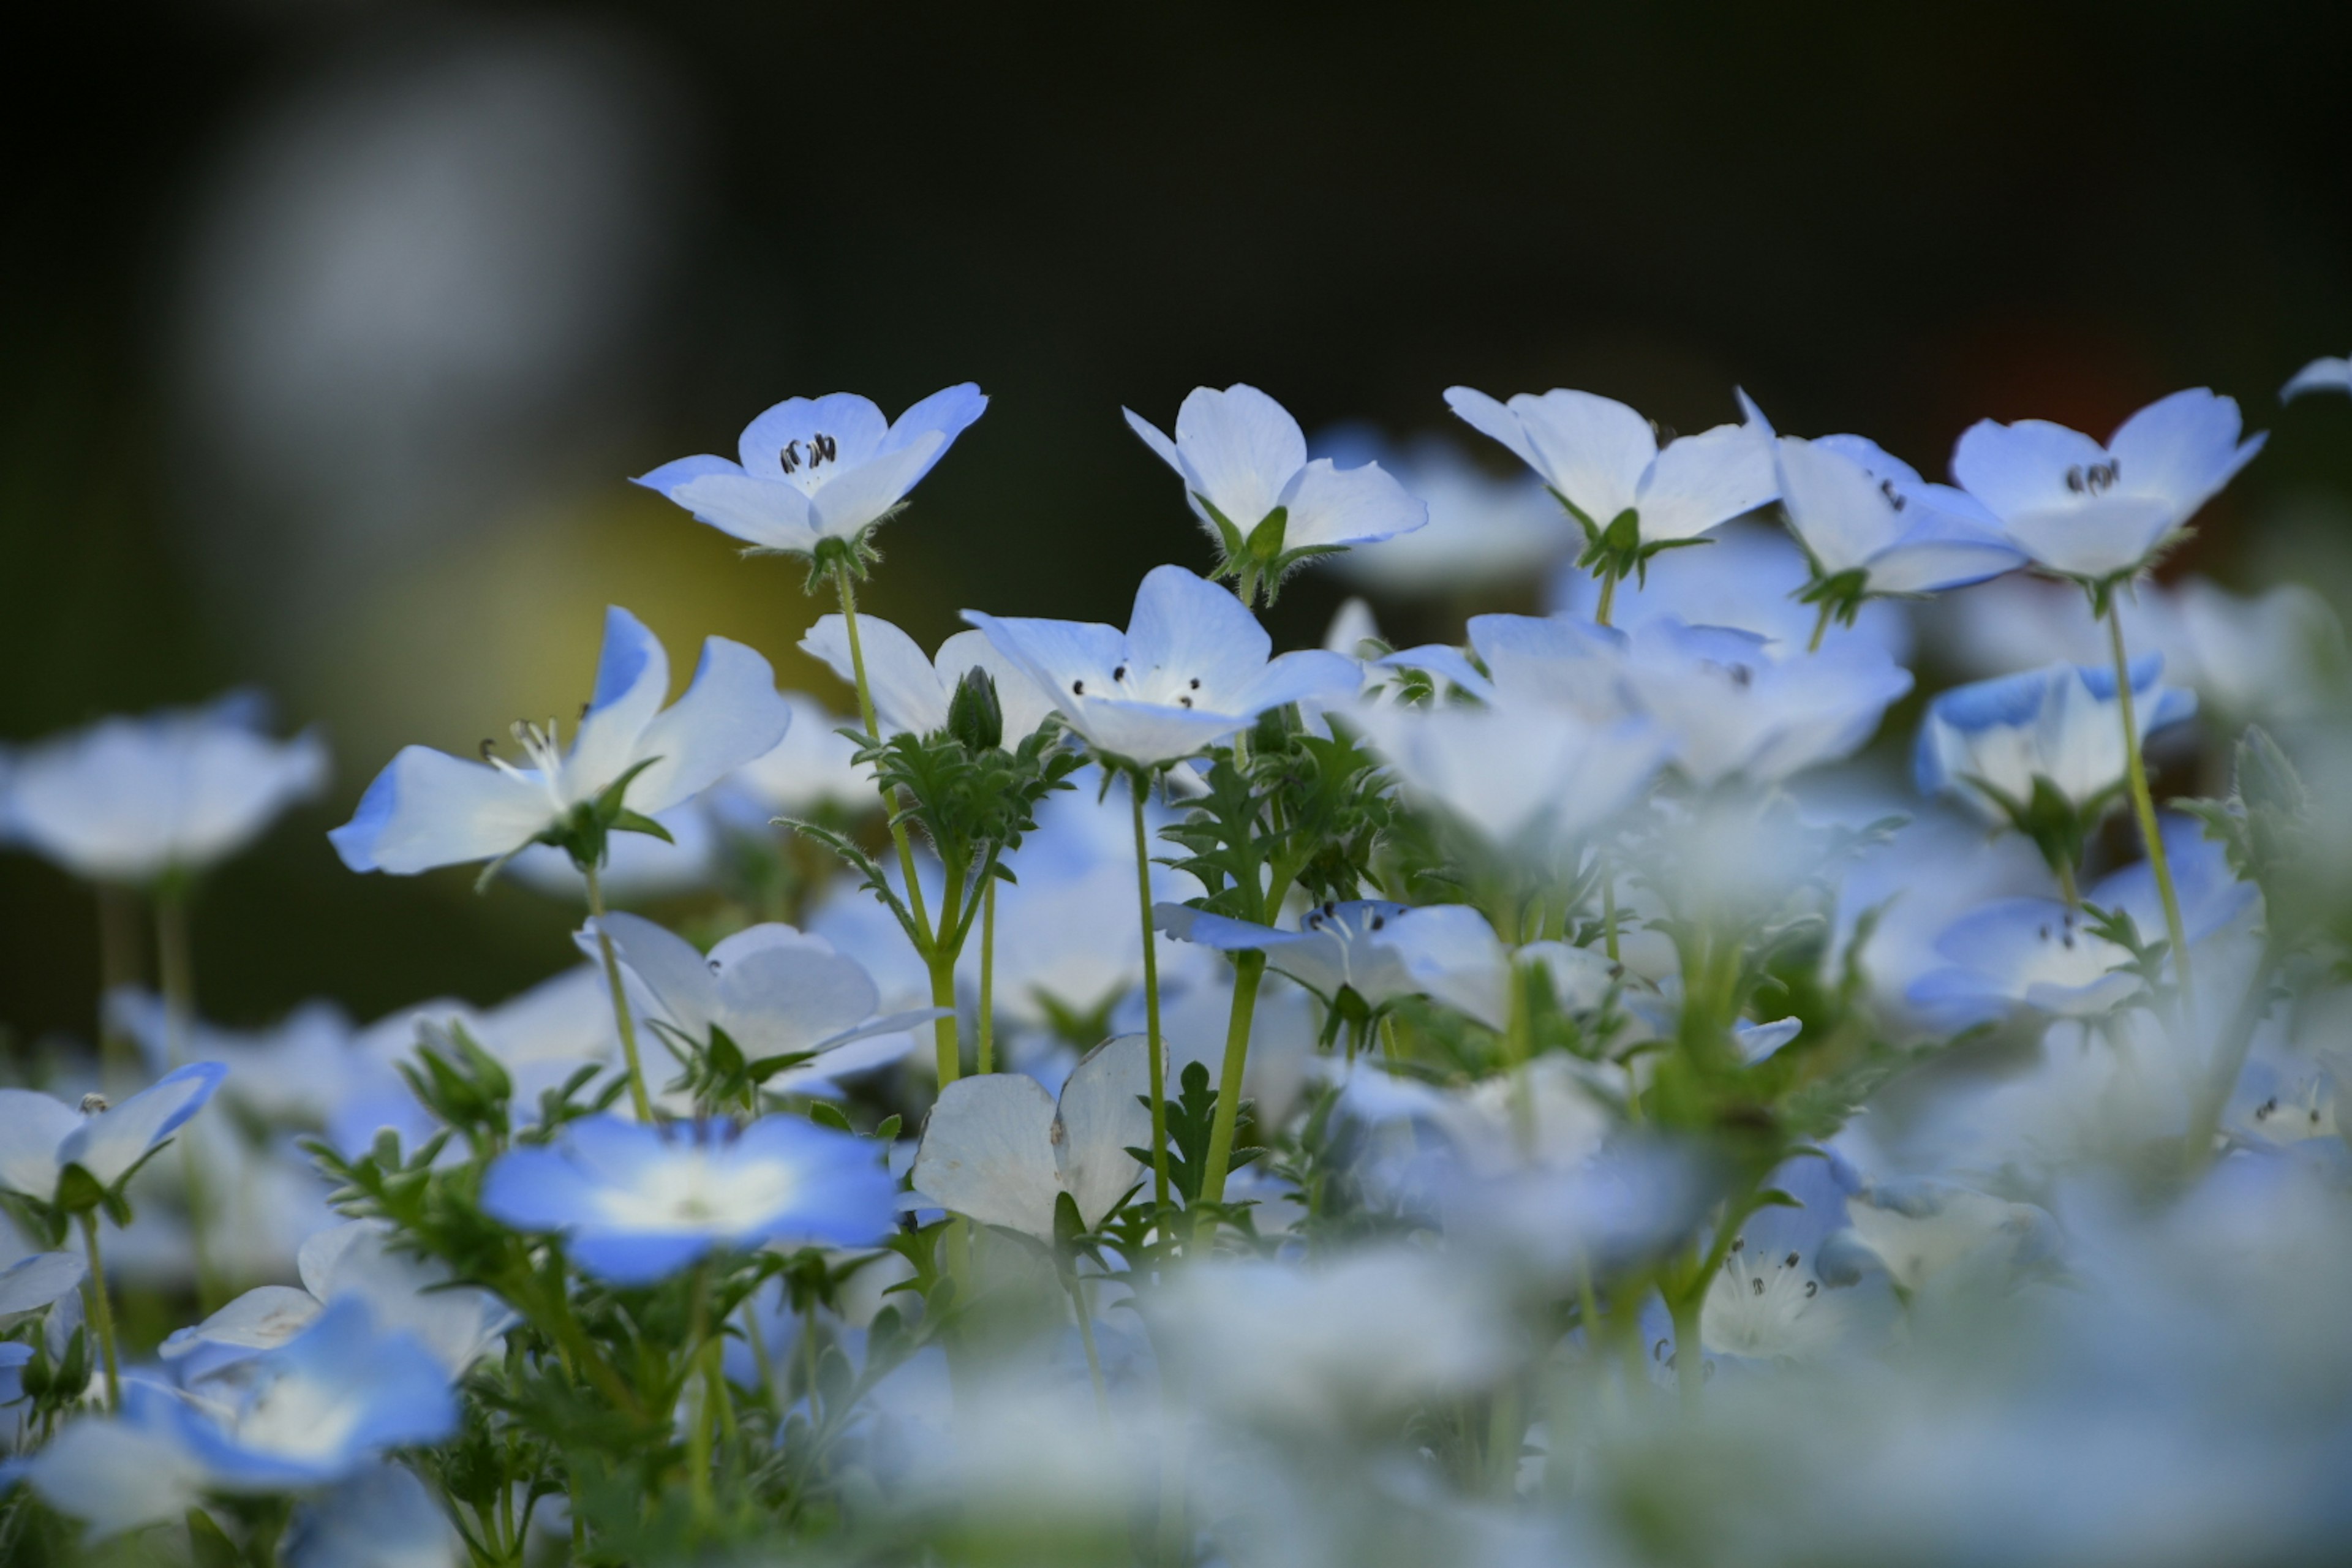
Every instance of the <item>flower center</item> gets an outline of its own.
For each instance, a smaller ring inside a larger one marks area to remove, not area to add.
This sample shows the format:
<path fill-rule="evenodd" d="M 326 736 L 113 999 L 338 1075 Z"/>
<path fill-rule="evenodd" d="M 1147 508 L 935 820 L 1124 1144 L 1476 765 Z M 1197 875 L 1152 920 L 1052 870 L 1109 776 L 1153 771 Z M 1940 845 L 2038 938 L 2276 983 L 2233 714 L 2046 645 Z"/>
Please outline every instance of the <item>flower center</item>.
<path fill-rule="evenodd" d="M 1708 1349 L 1733 1354 L 1759 1357 L 1799 1357 L 1817 1352 L 1837 1336 L 1839 1313 L 1827 1310 L 1821 1282 L 1796 1249 L 1768 1256 L 1758 1256 L 1742 1237 L 1735 1240 L 1707 1293 L 1702 1310 L 1702 1340 Z"/>
<path fill-rule="evenodd" d="M 824 433 L 811 435 L 804 443 L 798 439 L 788 441 L 779 452 L 780 466 L 787 476 L 793 475 L 804 466 L 813 474 L 824 463 L 837 461 L 837 443 L 835 437 Z"/>
<path fill-rule="evenodd" d="M 538 784 L 548 795 L 559 813 L 568 807 L 560 789 L 562 754 L 558 721 L 551 717 L 542 726 L 519 720 L 510 728 L 510 735 L 524 757 L 527 767 L 519 767 L 496 753 L 496 742 L 489 738 L 482 741 L 479 749 L 481 760 L 511 777 Z M 583 705 L 582 716 L 584 720 L 592 705 Z"/>
<path fill-rule="evenodd" d="M 2111 458 L 2105 462 L 2087 466 L 2072 466 L 2065 471 L 2064 483 L 2070 491 L 2079 495 L 2096 496 L 2113 489 L 2120 479 L 2120 460 Z"/>

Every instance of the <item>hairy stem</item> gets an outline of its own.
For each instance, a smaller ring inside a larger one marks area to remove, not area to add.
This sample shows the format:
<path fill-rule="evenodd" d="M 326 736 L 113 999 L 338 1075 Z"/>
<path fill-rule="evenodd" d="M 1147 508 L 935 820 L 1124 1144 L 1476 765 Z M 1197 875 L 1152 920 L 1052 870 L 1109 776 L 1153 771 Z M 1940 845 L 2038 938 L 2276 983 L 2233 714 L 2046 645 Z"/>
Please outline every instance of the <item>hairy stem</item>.
<path fill-rule="evenodd" d="M 1614 572 L 1604 567 L 1600 578 L 1599 598 L 1594 614 L 1595 624 L 1603 626 L 1610 626 L 1614 595 L 1618 579 Z"/>
<path fill-rule="evenodd" d="M 864 660 L 857 625 L 854 585 L 846 563 L 835 563 L 834 580 L 851 657 L 860 718 L 866 732 L 877 740 L 881 738 Z M 908 901 L 919 930 L 928 941 L 934 931 L 927 912 L 925 898 L 919 884 L 909 835 L 897 815 L 896 803 L 887 787 L 882 788 L 883 804 L 906 886 Z"/>
<path fill-rule="evenodd" d="M 993 967 L 997 880 L 992 875 L 987 881 L 982 893 L 981 963 L 976 1022 L 976 1071 L 983 1076 L 994 1071 L 992 1005 L 993 993 Z"/>
<path fill-rule="evenodd" d="M 1266 965 L 1263 952 L 1245 952 L 1236 956 L 1234 991 L 1217 1098 L 1200 1191 L 1201 1201 L 1210 1204 L 1222 1202 L 1231 1156 L 1254 1018 L 1255 1004 Z"/>
<path fill-rule="evenodd" d="M 2128 661 L 2117 603 L 2110 597 L 2107 615 L 2129 794 L 2163 909 L 2179 994 L 2180 1014 L 2185 1026 L 2195 1017 L 2189 948 L 2174 882 L 2164 846 L 2142 755 L 2129 673 Z"/>
<path fill-rule="evenodd" d="M 596 924 L 598 945 L 625 1057 L 633 1109 L 640 1123 L 651 1123 L 655 1119 L 644 1076 L 636 1036 L 614 948 L 604 923 L 606 912 L 598 868 L 591 864 L 583 868 L 590 912 Z"/>
<path fill-rule="evenodd" d="M 1163 1206 L 1169 1200 L 1170 1185 L 1167 1150 L 1164 1064 L 1145 807 L 1150 783 L 1139 770 L 1131 776 L 1134 844 L 1137 868 L 1146 1009 L 1155 1201 Z"/>
<path fill-rule="evenodd" d="M 109 1410 L 119 1411 L 121 1404 L 116 1335 L 109 1289 L 101 1258 L 96 1212 L 86 1210 L 80 1215 L 89 1267 L 91 1300 L 90 1319 L 100 1343 Z"/>

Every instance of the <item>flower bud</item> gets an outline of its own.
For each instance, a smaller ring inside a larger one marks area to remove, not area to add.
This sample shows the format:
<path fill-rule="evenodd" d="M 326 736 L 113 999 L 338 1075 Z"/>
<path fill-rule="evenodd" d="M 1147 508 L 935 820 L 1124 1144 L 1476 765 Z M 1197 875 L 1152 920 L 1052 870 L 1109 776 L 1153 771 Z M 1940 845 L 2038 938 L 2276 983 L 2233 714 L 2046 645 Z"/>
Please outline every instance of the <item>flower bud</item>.
<path fill-rule="evenodd" d="M 972 751 L 985 751 L 999 748 L 1003 738 L 1003 715 L 994 683 L 985 669 L 976 665 L 965 672 L 950 701 L 947 728 L 951 738 Z"/>

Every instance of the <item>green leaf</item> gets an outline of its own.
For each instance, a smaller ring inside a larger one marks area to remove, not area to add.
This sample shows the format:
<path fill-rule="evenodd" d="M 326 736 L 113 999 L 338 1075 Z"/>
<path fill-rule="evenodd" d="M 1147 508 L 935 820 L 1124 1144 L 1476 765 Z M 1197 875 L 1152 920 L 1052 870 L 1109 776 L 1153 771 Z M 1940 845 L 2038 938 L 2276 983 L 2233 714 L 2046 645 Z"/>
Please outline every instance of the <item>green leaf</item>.
<path fill-rule="evenodd" d="M 611 824 L 613 830 L 645 834 L 674 845 L 676 841 L 669 830 L 654 818 L 625 807 L 614 818 Z"/>
<path fill-rule="evenodd" d="M 854 1132 L 854 1129 L 846 1116 L 839 1107 L 828 1101 L 819 1100 L 811 1103 L 808 1112 L 810 1120 L 814 1123 L 845 1133 Z"/>
<path fill-rule="evenodd" d="M 194 1568 L 247 1568 L 243 1555 L 214 1520 L 203 1509 L 190 1509 L 185 1516 Z"/>

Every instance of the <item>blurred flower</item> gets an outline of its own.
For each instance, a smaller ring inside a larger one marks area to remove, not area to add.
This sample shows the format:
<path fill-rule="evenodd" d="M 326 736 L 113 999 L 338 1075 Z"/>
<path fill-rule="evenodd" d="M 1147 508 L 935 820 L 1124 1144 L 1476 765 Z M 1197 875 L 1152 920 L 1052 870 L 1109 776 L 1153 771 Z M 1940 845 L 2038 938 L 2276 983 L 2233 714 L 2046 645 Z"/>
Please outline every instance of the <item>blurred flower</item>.
<path fill-rule="evenodd" d="M 89 1272 L 83 1258 L 68 1251 L 37 1252 L 0 1269 L 0 1329 L 11 1328 L 29 1315 L 44 1310 L 62 1297 L 78 1289 Z"/>
<path fill-rule="evenodd" d="M 646 1284 L 677 1272 L 716 1247 L 740 1248 L 785 1238 L 847 1246 L 876 1244 L 890 1228 L 896 1213 L 894 1187 L 871 1142 L 788 1114 L 774 1114 L 740 1126 L 724 1119 L 661 1127 L 598 1115 L 570 1123 L 547 1145 L 510 1149 L 498 1157 L 483 1181 L 483 1212 L 518 1230 L 562 1232 L 577 1264 L 599 1278 L 624 1284 Z"/>
<path fill-rule="evenodd" d="M 1243 1097 L 1253 1103 L 1258 1125 L 1268 1130 L 1285 1125 L 1307 1091 L 1318 1066 L 1317 1006 L 1308 992 L 1278 974 L 1263 977 L 1251 1014 L 1251 1031 L 1242 1085 Z M 1229 964 L 1215 960 L 1200 973 L 1188 975 L 1163 952 L 1160 967 L 1160 1022 L 1170 1078 L 1180 1080 L 1185 1065 L 1198 1061 L 1209 1070 L 1213 1084 L 1221 1072 L 1231 1019 L 1234 973 Z M 1139 987 L 1129 991 L 1111 1012 L 1111 1026 L 1120 1034 L 1142 1032 L 1146 1025 L 1145 999 Z M 1164 937 L 1171 953 L 1202 953 L 1201 948 L 1181 945 Z M 1126 945 L 1136 945 L 1130 932 Z"/>
<path fill-rule="evenodd" d="M 1007 1226 L 1051 1242 L 1058 1196 L 1069 1194 L 1086 1227 L 1092 1230 L 1149 1173 L 1128 1150 L 1150 1144 L 1149 1041 L 1139 1034 L 1103 1042 L 1082 1059 L 1062 1087 L 1057 1104 L 1034 1079 L 1019 1073 L 998 1073 L 965 1077 L 944 1087 L 926 1122 L 911 1176 L 914 1192 L 933 1204 L 986 1224 Z"/>
<path fill-rule="evenodd" d="M 385 1332 L 410 1335 L 428 1352 L 448 1378 L 461 1377 L 516 1321 L 514 1313 L 487 1289 L 456 1286 L 446 1265 L 395 1247 L 390 1228 L 373 1221 L 352 1221 L 320 1231 L 304 1242 L 296 1258 L 302 1288 L 269 1285 L 249 1290 L 192 1327 L 177 1331 L 164 1341 L 158 1352 L 165 1361 L 184 1363 L 189 1382 L 235 1375 L 228 1369 L 241 1365 L 247 1352 L 272 1350 L 289 1342 L 340 1300 L 363 1302 L 373 1323 Z"/>
<path fill-rule="evenodd" d="M 1260 712 L 1307 698 L 1339 700 L 1358 690 L 1360 677 L 1353 661 L 1322 650 L 1298 650 L 1269 659 L 1272 641 L 1252 614 L 1231 594 L 1176 565 L 1149 572 L 1139 588 L 1128 632 L 1099 624 L 1028 618 L 999 618 L 974 610 L 963 613 L 1050 698 L 1070 728 L 1107 758 L 1149 769 L 1190 756 L 1248 726 Z"/>
<path fill-rule="evenodd" d="M 2260 450 L 2266 437 L 2260 434 L 2241 443 L 2242 422 L 2236 402 L 2201 388 L 2178 392 L 2132 415 L 2104 447 L 2086 436 L 2047 421 L 1979 422 L 1961 435 L 1951 469 L 1958 485 L 1999 519 L 2008 539 L 2047 572 L 2095 584 L 2136 572 Z"/>
<path fill-rule="evenodd" d="M 794 715 L 783 740 L 769 752 L 744 764 L 724 778 L 703 797 L 719 821 L 733 831 L 764 837 L 772 832 L 771 819 L 778 815 L 803 816 L 828 809 L 851 813 L 871 809 L 879 802 L 872 777 L 854 763 L 857 744 L 837 731 L 854 721 L 837 717 L 814 699 L 799 692 L 784 692 L 782 699 Z"/>
<path fill-rule="evenodd" d="M 1914 774 L 1921 794 L 1954 797 L 1992 823 L 2024 826 L 2033 811 L 2040 780 L 2078 813 L 2110 805 L 2125 783 L 2126 763 L 2120 731 L 2116 681 L 2111 668 L 2061 664 L 1948 689 L 1930 702 L 1915 747 Z M 2159 684 L 2162 657 L 2152 653 L 2132 661 L 2132 693 L 2142 736 L 2190 717 L 2197 708 L 2193 693 Z"/>
<path fill-rule="evenodd" d="M 2053 1258 L 2058 1245 L 2057 1226 L 2049 1213 L 2034 1205 L 2007 1201 L 1956 1183 L 1933 1178 L 1900 1177 L 1865 1182 L 1847 1201 L 1847 1215 L 1855 1236 L 1875 1257 L 1895 1284 L 1906 1292 L 1916 1293 L 1937 1279 L 1985 1270 L 2008 1278 L 2022 1268 Z"/>
<path fill-rule="evenodd" d="M 1811 1361 L 1854 1348 L 1886 1327 L 1890 1307 L 1885 1277 L 1849 1227 L 1848 1203 L 1860 1185 L 1858 1175 L 1842 1158 L 1802 1155 L 1781 1163 L 1766 1185 L 1795 1200 L 1794 1205 L 1766 1205 L 1745 1219 L 1708 1286 L 1700 1310 L 1700 1338 L 1710 1353 L 1762 1361 Z"/>
<path fill-rule="evenodd" d="M 203 708 L 163 710 L 140 718 L 110 718 L 84 730 L 21 749 L 0 749 L 0 842 L 21 846 L 88 879 L 144 886 L 173 874 L 201 873 L 247 847 L 286 808 L 316 796 L 328 777 L 327 749 L 314 731 L 280 742 L 266 734 L 267 704 L 252 693 L 235 693 Z"/>
<path fill-rule="evenodd" d="M 1342 721 L 1354 725 L 1391 766 L 1412 799 L 1438 807 L 1497 846 L 1532 841 L 1539 848 L 1583 838 L 1632 804 L 1664 760 L 1670 738 L 1654 724 L 1638 716 L 1597 723 L 1565 709 L 1523 705 L 1479 709 L 1365 705 L 1340 712 Z"/>
<path fill-rule="evenodd" d="M 290 1518 L 280 1556 L 289 1568 L 450 1568 L 467 1560 L 461 1539 L 430 1492 L 414 1471 L 399 1464 L 386 1463 L 358 1471 L 322 1494 L 299 1505 Z"/>
<path fill-rule="evenodd" d="M 1494 1027 L 1502 1026 L 1509 958 L 1483 914 L 1466 904 L 1415 908 L 1382 900 L 1324 903 L 1302 915 L 1298 931 L 1286 931 L 1169 902 L 1154 906 L 1155 926 L 1175 937 L 1227 952 L 1263 951 L 1271 968 L 1292 978 L 1332 1004 L 1346 991 L 1374 1011 L 1406 996 L 1425 994 Z"/>
<path fill-rule="evenodd" d="M 1360 426 L 1325 432 L 1315 444 L 1325 455 L 1343 463 L 1367 462 L 1383 456 L 1402 489 L 1426 504 L 1428 525 L 1352 549 L 1332 560 L 1334 574 L 1370 591 L 1400 596 L 1424 597 L 1454 590 L 1502 585 L 1540 571 L 1569 553 L 1579 539 L 1575 525 L 1530 474 L 1497 479 L 1473 462 L 1450 439 L 1433 434 L 1419 437 L 1400 449 L 1391 447 Z M 1326 644 L 1336 651 L 1353 654 L 1354 645 Z"/>
<path fill-rule="evenodd" d="M 663 710 L 669 673 L 666 650 L 635 616 L 616 606 L 609 609 L 594 692 L 568 752 L 561 750 L 556 727 L 516 726 L 530 765 L 520 768 L 499 758 L 471 763 L 421 746 L 405 747 L 370 785 L 351 822 L 328 836 L 351 869 L 408 875 L 438 866 L 504 858 L 547 835 L 565 832 L 582 808 L 595 809 L 617 787 L 617 807 L 649 817 L 698 793 L 725 773 L 774 748 L 792 721 L 766 661 L 752 650 L 721 637 L 708 638 L 693 682 L 676 704 Z"/>
<path fill-rule="evenodd" d="M 1608 535 L 1622 514 L 1633 513 L 1639 544 L 1671 543 L 1696 537 L 1774 499 L 1777 491 L 1769 448 L 1755 427 L 1729 424 L 1661 445 L 1653 424 L 1623 404 L 1589 393 L 1557 389 L 1542 395 L 1518 394 L 1505 404 L 1468 387 L 1448 388 L 1445 400 L 1459 418 L 1507 447 L 1534 470 L 1596 539 Z"/>
<path fill-rule="evenodd" d="M 2280 394 L 2282 403 L 2291 401 L 2305 393 L 2319 391 L 2335 391 L 2352 394 L 2352 358 L 2323 356 L 2313 360 L 2295 374 L 2283 387 Z"/>
<path fill-rule="evenodd" d="M 1287 552 L 1302 550 L 1323 552 L 1382 540 L 1420 529 L 1427 521 L 1428 510 L 1374 461 L 1342 470 L 1329 458 L 1310 460 L 1299 425 L 1278 403 L 1255 387 L 1238 384 L 1224 390 L 1195 387 L 1180 407 L 1174 441 L 1130 410 L 1122 410 L 1130 427 L 1185 483 L 1189 502 L 1213 539 L 1234 561 L 1254 553 L 1270 569 Z M 1267 549 L 1258 543 L 1257 531 L 1277 510 L 1285 516 Z"/>
<path fill-rule="evenodd" d="M 1641 705 L 1670 734 L 1675 764 L 1695 783 L 1706 787 L 1736 773 L 1759 784 L 1778 782 L 1803 769 L 1848 755 L 1871 738 L 1885 708 L 1912 689 L 1912 677 L 1879 649 L 1860 642 L 1830 646 L 1811 655 L 1773 647 L 1758 636 L 1721 627 L 1690 626 L 1661 617 L 1633 634 L 1626 677 Z"/>
<path fill-rule="evenodd" d="M 828 1053 L 857 1040 L 897 1035 L 891 1059 L 913 1044 L 907 1032 L 942 1015 L 934 1007 L 876 1017 L 879 996 L 874 982 L 856 961 L 835 952 L 829 942 L 778 922 L 755 925 L 724 939 L 705 954 L 656 923 L 624 912 L 604 917 L 601 924 L 627 975 L 636 981 L 653 1005 L 646 1011 L 665 1036 L 707 1051 L 722 1032 L 750 1065 L 770 1058 Z M 594 952 L 593 923 L 579 939 L 583 950 Z"/>
<path fill-rule="evenodd" d="M 709 455 L 677 459 L 635 479 L 692 511 L 696 518 L 761 550 L 812 554 L 824 539 L 853 541 L 887 517 L 987 405 L 975 384 L 965 383 L 924 398 L 890 423 L 869 399 L 851 394 L 789 399 L 764 411 L 743 430 L 739 447 L 740 463 Z"/>
<path fill-rule="evenodd" d="M 182 1067 L 110 1109 L 94 1096 L 82 1112 L 47 1095 L 29 1090 L 0 1089 L 0 1186 L 46 1205 L 58 1200 L 61 1178 L 69 1167 L 80 1167 L 103 1189 L 112 1189 L 154 1149 L 201 1109 L 227 1073 L 218 1063 L 203 1062 Z"/>
<path fill-rule="evenodd" d="M 1711 531 L 1704 544 L 1667 551 L 1650 560 L 1643 574 L 1617 584 L 1612 624 L 1631 631 L 1661 617 L 1748 631 L 1791 647 L 1807 647 L 1819 616 L 1800 600 L 1812 575 L 1803 550 L 1784 528 L 1754 521 L 1734 521 Z M 1857 639 L 1879 647 L 1899 662 L 1907 656 L 1912 643 L 1910 606 L 1900 600 L 1865 600 L 1851 626 L 1833 623 L 1823 635 L 1824 650 Z M 1555 574 L 1549 585 L 1549 600 L 1558 612 L 1588 616 L 1597 597 L 1597 585 L 1587 573 L 1571 568 Z M 1969 594 L 1956 600 L 1963 605 L 1977 596 Z"/>
<path fill-rule="evenodd" d="M 1009 747 L 1030 735 L 1055 709 L 1052 700 L 1028 679 L 1024 668 L 976 630 L 958 633 L 942 641 L 935 658 L 926 658 L 911 637 L 892 623 L 872 615 L 860 615 L 858 626 L 868 686 L 884 738 L 902 733 L 927 736 L 947 729 L 950 701 L 967 671 L 979 668 L 994 682 L 1003 713 L 1002 740 Z M 842 616 L 821 616 L 799 645 L 803 651 L 824 662 L 847 685 L 856 682 Z"/>

